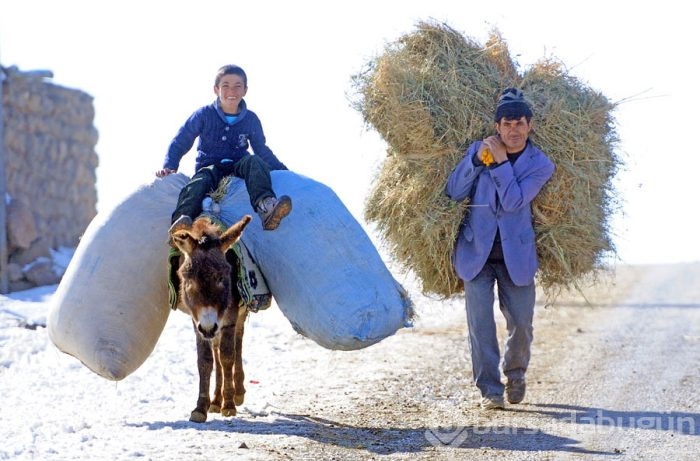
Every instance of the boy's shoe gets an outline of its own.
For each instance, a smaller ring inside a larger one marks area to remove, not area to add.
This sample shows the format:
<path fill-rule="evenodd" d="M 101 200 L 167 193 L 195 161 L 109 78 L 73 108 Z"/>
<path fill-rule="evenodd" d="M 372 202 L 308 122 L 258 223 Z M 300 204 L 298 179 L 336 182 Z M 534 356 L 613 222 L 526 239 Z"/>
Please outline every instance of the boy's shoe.
<path fill-rule="evenodd" d="M 526 382 L 524 378 L 517 378 L 513 379 L 508 379 L 505 389 L 508 402 L 514 404 L 520 403 L 524 399 L 526 388 Z"/>
<path fill-rule="evenodd" d="M 181 227 L 185 227 L 189 228 L 191 227 L 193 222 L 191 217 L 190 217 L 186 215 L 181 215 L 178 219 L 174 221 L 168 231 L 169 235 L 176 229 Z"/>
<path fill-rule="evenodd" d="M 178 250 L 173 240 L 173 233 L 179 229 L 184 228 L 191 228 L 192 224 L 193 224 L 192 219 L 186 215 L 182 215 L 172 223 L 168 231 L 168 243 L 172 249 Z"/>
<path fill-rule="evenodd" d="M 292 208 L 292 201 L 288 196 L 284 195 L 278 198 L 270 197 L 265 198 L 259 201 L 256 207 L 256 212 L 261 218 L 264 230 L 273 230 L 277 228 L 282 219 L 290 213 Z"/>
<path fill-rule="evenodd" d="M 505 409 L 505 405 L 504 401 L 503 396 L 499 395 L 490 395 L 488 396 L 484 396 L 481 400 L 480 405 L 481 409 L 488 410 Z"/>

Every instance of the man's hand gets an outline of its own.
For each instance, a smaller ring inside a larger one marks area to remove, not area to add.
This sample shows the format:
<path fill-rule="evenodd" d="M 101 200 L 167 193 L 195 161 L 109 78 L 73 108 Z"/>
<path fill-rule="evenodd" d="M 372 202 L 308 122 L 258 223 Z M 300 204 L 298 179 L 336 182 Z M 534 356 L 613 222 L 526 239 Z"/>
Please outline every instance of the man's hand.
<path fill-rule="evenodd" d="M 506 145 L 499 139 L 501 138 L 497 135 L 492 135 L 483 140 L 481 155 L 482 162 L 487 163 L 484 162 L 483 153 L 484 150 L 488 149 L 490 152 L 494 162 L 499 164 L 505 162 L 507 159 Z"/>

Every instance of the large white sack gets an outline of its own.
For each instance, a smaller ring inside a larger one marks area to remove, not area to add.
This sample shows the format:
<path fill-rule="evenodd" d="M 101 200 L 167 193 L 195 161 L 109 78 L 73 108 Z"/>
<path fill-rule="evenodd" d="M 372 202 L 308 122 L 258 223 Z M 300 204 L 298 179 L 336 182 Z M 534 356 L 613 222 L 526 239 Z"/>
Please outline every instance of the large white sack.
<path fill-rule="evenodd" d="M 111 211 L 98 214 L 87 228 L 55 293 L 47 320 L 49 336 L 58 349 L 75 357 L 97 374 L 111 380 L 121 380 L 139 367 L 152 352 L 165 326 L 169 313 L 167 274 L 168 270 L 167 258 L 168 252 L 167 235 L 172 211 L 175 207 L 179 192 L 188 179 L 185 175 L 175 174 L 141 187 L 126 197 Z"/>
<path fill-rule="evenodd" d="M 333 191 L 321 183 L 290 171 L 272 171 L 273 187 L 277 195 L 289 194 L 293 203 L 292 211 L 275 231 L 264 231 L 260 220 L 252 209 L 244 182 L 233 177 L 227 193 L 220 201 L 222 221 L 229 225 L 245 214 L 252 214 L 255 218 L 246 228 L 241 238 L 263 273 L 277 305 L 297 332 L 313 340 L 325 348 L 336 350 L 355 350 L 369 346 L 393 334 L 402 327 L 409 326 L 414 308 L 406 292 L 391 274 L 364 230 Z"/>

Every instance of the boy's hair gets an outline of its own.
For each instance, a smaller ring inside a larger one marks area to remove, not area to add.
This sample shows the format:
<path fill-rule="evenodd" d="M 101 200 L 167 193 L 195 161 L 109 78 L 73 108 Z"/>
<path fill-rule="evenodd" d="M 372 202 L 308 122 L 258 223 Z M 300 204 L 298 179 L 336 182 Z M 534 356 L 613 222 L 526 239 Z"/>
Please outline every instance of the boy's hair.
<path fill-rule="evenodd" d="M 244 70 L 239 66 L 230 64 L 221 67 L 218 71 L 216 75 L 215 82 L 215 86 L 218 87 L 223 76 L 232 74 L 240 76 L 242 79 L 245 87 L 247 87 L 247 76 Z"/>
<path fill-rule="evenodd" d="M 528 103 L 527 103 L 521 90 L 514 88 L 506 88 L 500 95 L 494 117 L 495 122 L 499 123 L 503 117 L 507 120 L 519 120 L 524 115 L 529 123 L 533 115 L 532 111 Z"/>

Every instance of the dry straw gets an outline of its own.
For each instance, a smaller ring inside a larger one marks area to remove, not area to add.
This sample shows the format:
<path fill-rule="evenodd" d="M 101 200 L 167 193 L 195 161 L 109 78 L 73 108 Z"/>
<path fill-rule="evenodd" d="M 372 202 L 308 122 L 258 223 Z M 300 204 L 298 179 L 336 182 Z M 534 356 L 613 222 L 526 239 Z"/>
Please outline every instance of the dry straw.
<path fill-rule="evenodd" d="M 556 173 L 533 204 L 540 262 L 538 283 L 550 300 L 562 289 L 576 288 L 579 281 L 603 268 L 606 257 L 615 254 L 610 235 L 609 220 L 617 205 L 611 182 L 620 165 L 614 148 L 617 141 L 612 114 L 615 105 L 568 74 L 561 63 L 553 59 L 543 59 L 521 74 L 510 56 L 506 43 L 496 30 L 483 46 L 442 23 L 419 22 L 416 30 L 387 45 L 382 54 L 368 62 L 365 69 L 352 78 L 356 96 L 353 103 L 368 125 L 374 127 L 388 144 L 387 154 L 365 204 L 365 218 L 376 225 L 392 255 L 405 269 L 413 271 L 421 281 L 423 293 L 447 297 L 462 292 L 462 285 L 451 264 L 452 246 L 468 204 L 450 202 L 443 193 L 447 176 L 463 156 L 468 145 L 493 133 L 493 113 L 498 95 L 503 88 L 513 86 L 522 88 L 534 109 L 534 128 L 531 138 L 556 164 Z"/>

